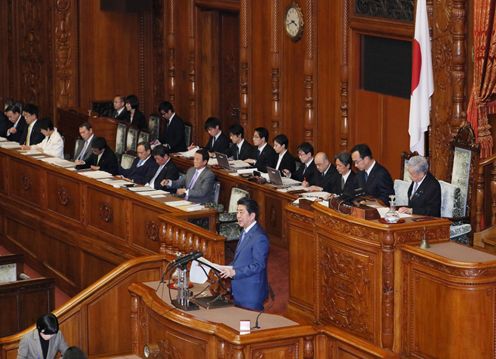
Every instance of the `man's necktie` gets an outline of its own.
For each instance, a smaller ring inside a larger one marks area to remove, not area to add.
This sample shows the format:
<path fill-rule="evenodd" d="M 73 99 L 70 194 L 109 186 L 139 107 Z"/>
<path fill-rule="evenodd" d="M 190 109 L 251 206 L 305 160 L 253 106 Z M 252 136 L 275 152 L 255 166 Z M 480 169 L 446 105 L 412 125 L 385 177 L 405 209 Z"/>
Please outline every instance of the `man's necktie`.
<path fill-rule="evenodd" d="M 142 166 L 144 161 L 140 159 L 137 165 L 137 167 L 141 167 Z"/>
<path fill-rule="evenodd" d="M 245 237 L 246 232 L 243 230 L 240 237 L 238 244 L 238 246 L 242 243 Z"/>
<path fill-rule="evenodd" d="M 196 170 L 194 175 L 189 184 L 187 188 L 190 189 L 193 187 L 197 180 L 199 176 L 200 172 L 197 170 Z"/>
<path fill-rule="evenodd" d="M 414 184 L 412 192 L 410 198 L 411 199 L 413 198 L 418 188 L 418 182 L 414 182 Z"/>
<path fill-rule="evenodd" d="M 235 160 L 238 160 L 239 158 L 239 148 L 236 144 L 235 147 L 234 156 L 235 154 Z"/>
<path fill-rule="evenodd" d="M 368 180 L 368 176 L 369 176 L 367 172 L 365 170 L 364 174 L 365 180 L 366 183 Z"/>
<path fill-rule="evenodd" d="M 345 185 L 345 182 L 344 177 L 341 177 L 341 190 L 343 190 Z"/>
<path fill-rule="evenodd" d="M 30 139 L 32 131 L 32 127 L 34 126 L 30 125 L 28 129 L 28 131 L 26 139 L 26 146 L 30 146 Z"/>
<path fill-rule="evenodd" d="M 83 160 L 84 156 L 85 153 L 88 147 L 89 143 L 89 141 L 86 141 L 85 140 L 84 145 L 81 151 L 78 156 L 77 160 Z"/>
<path fill-rule="evenodd" d="M 212 149 L 213 149 L 215 142 L 216 139 L 214 138 L 216 137 L 212 137 L 212 141 L 211 145 Z"/>

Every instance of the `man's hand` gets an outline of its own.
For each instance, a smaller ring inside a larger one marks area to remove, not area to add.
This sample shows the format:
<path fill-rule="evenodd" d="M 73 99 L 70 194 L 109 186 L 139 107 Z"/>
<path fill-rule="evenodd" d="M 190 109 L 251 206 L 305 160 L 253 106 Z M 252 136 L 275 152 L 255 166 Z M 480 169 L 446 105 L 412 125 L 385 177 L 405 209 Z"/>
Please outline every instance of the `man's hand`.
<path fill-rule="evenodd" d="M 413 214 L 413 209 L 408 207 L 400 207 L 397 211 L 400 213 Z"/>
<path fill-rule="evenodd" d="M 100 166 L 91 165 L 91 170 L 96 170 L 94 171 L 99 170 L 100 170 Z"/>
<path fill-rule="evenodd" d="M 185 194 L 186 193 L 186 189 L 184 188 L 179 188 L 178 190 L 177 188 L 176 194 L 181 195 Z"/>
<path fill-rule="evenodd" d="M 14 127 L 12 127 L 8 130 L 10 134 L 15 134 L 17 131 L 18 130 Z"/>
<path fill-rule="evenodd" d="M 234 277 L 236 273 L 234 269 L 235 268 L 233 268 L 229 266 L 223 266 L 221 269 L 221 277 L 224 278 L 232 278 Z"/>
<path fill-rule="evenodd" d="M 85 161 L 81 160 L 75 160 L 75 164 L 78 165 L 84 165 L 85 163 Z"/>

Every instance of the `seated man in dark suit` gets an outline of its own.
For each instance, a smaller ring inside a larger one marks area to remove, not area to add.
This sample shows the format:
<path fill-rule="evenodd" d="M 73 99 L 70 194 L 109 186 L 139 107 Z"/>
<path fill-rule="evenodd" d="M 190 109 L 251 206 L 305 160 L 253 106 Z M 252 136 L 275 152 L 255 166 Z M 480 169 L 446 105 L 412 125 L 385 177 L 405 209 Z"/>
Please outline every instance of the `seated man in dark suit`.
<path fill-rule="evenodd" d="M 304 181 L 302 184 L 303 186 L 308 187 L 309 191 L 318 192 L 323 191 L 328 192 L 332 192 L 333 187 L 335 187 L 335 183 L 340 180 L 339 175 L 336 169 L 333 164 L 329 161 L 328 157 L 324 152 L 320 152 L 315 155 L 314 163 L 319 173 L 316 178 L 316 183 L 310 187 L 308 181 Z"/>
<path fill-rule="evenodd" d="M 21 110 L 19 105 L 14 104 L 7 107 L 5 112 L 8 119 L 10 123 L 6 133 L 6 136 L 9 141 L 20 142 L 25 138 L 27 128 L 27 124 L 24 118 L 21 114 Z"/>
<path fill-rule="evenodd" d="M 138 184 L 143 185 L 149 182 L 153 177 L 158 167 L 157 163 L 151 155 L 151 150 L 149 142 L 140 142 L 137 146 L 137 153 L 138 157 L 134 161 L 129 169 L 125 169 L 120 166 L 120 174 L 124 177 L 129 179 Z"/>
<path fill-rule="evenodd" d="M 355 177 L 355 173 L 351 169 L 352 165 L 351 154 L 347 152 L 340 152 L 334 157 L 335 161 L 335 165 L 337 170 L 339 174 L 339 179 L 334 184 L 330 191 L 332 193 L 339 195 L 343 194 L 349 195 L 353 195 L 356 187 Z"/>
<path fill-rule="evenodd" d="M 124 122 L 129 122 L 129 112 L 126 110 L 125 105 L 125 97 L 123 96 L 116 96 L 113 101 L 114 110 L 113 112 L 113 116 L 116 120 Z"/>
<path fill-rule="evenodd" d="M 184 121 L 174 112 L 174 108 L 170 102 L 166 101 L 159 104 L 159 112 L 162 118 L 166 121 L 166 125 L 164 131 L 160 134 L 159 139 L 160 143 L 168 148 L 173 153 L 179 152 L 186 151 L 187 148 L 185 136 L 185 128 Z"/>
<path fill-rule="evenodd" d="M 206 148 L 210 154 L 217 152 L 226 154 L 229 149 L 230 142 L 227 136 L 222 132 L 221 127 L 221 122 L 218 118 L 214 117 L 210 117 L 205 121 L 204 128 L 208 133 L 210 137 L 207 143 L 204 148 Z M 192 143 L 191 149 L 194 145 Z"/>
<path fill-rule="evenodd" d="M 292 173 L 285 169 L 283 172 L 285 176 L 302 182 L 305 181 L 310 185 L 314 185 L 317 183 L 318 171 L 315 165 L 313 156 L 314 152 L 313 146 L 309 142 L 304 142 L 299 146 L 297 150 L 298 156 L 302 164 L 296 171 Z"/>
<path fill-rule="evenodd" d="M 273 143 L 273 147 L 277 155 L 277 160 L 275 169 L 278 169 L 282 174 L 284 170 L 288 170 L 290 173 L 294 173 L 296 170 L 296 161 L 294 157 L 288 152 L 289 142 L 287 136 L 283 134 L 278 134 L 280 135 L 275 136 Z"/>
<path fill-rule="evenodd" d="M 245 160 L 253 156 L 252 154 L 254 150 L 252 145 L 247 142 L 244 138 L 244 128 L 240 125 L 236 124 L 229 127 L 229 136 L 232 143 L 227 153 L 228 156 L 235 160 Z"/>
<path fill-rule="evenodd" d="M 368 145 L 364 144 L 358 144 L 353 147 L 351 151 L 352 160 L 359 171 L 357 174 L 357 178 L 356 189 L 362 188 L 366 194 L 382 201 L 385 205 L 389 206 L 389 196 L 394 194 L 393 181 L 387 169 L 382 166 L 372 157 L 372 153 Z"/>
<path fill-rule="evenodd" d="M 45 137 L 42 133 L 38 121 L 38 114 L 39 112 L 38 107 L 32 104 L 27 104 L 23 110 L 23 116 L 25 119 L 28 126 L 25 132 L 25 136 L 21 140 L 19 144 L 29 146 L 38 144 L 43 141 Z"/>
<path fill-rule="evenodd" d="M 11 126 L 11 124 L 8 118 L 4 112 L 0 112 L 0 137 L 2 137 L 6 138 L 7 136 L 7 131 Z"/>
<path fill-rule="evenodd" d="M 76 169 L 83 169 L 90 168 L 93 170 L 99 170 L 111 173 L 113 175 L 117 175 L 119 172 L 118 160 L 114 153 L 107 145 L 105 138 L 101 137 L 95 137 L 91 144 L 92 148 L 92 153 L 86 161 L 82 164 L 76 166 Z"/>
<path fill-rule="evenodd" d="M 277 155 L 273 148 L 268 144 L 269 136 L 268 129 L 261 127 L 259 127 L 254 130 L 253 141 L 255 148 L 252 152 L 252 156 L 244 161 L 250 164 L 256 166 L 257 170 L 263 172 L 267 172 L 267 167 L 275 168 L 277 161 Z"/>
<path fill-rule="evenodd" d="M 152 155 L 158 167 L 150 180 L 145 184 L 155 189 L 165 189 L 167 180 L 177 180 L 179 177 L 179 172 L 176 166 L 171 160 L 169 155 L 170 153 L 169 149 L 162 145 L 158 145 L 152 150 Z"/>
<path fill-rule="evenodd" d="M 194 166 L 188 169 L 186 176 L 182 176 L 177 180 L 168 180 L 166 184 L 169 188 L 176 189 L 176 195 L 184 195 L 185 199 L 197 203 L 213 202 L 214 196 L 214 191 L 215 175 L 207 166 L 209 155 L 207 149 L 200 149 L 195 153 L 194 160 Z"/>
<path fill-rule="evenodd" d="M 409 159 L 407 165 L 407 169 L 412 179 L 412 182 L 408 190 L 408 207 L 402 207 L 398 209 L 398 212 L 403 213 L 440 217 L 441 211 L 441 188 L 438 181 L 429 171 L 429 166 L 427 160 L 421 156 L 414 156 Z"/>
<path fill-rule="evenodd" d="M 129 115 L 129 122 L 131 126 L 136 128 L 140 130 L 147 130 L 147 124 L 145 116 L 143 112 L 139 111 L 139 101 L 136 95 L 128 95 L 125 100 L 125 108 Z"/>
<path fill-rule="evenodd" d="M 91 151 L 92 145 L 91 147 L 92 142 L 95 137 L 91 124 L 89 122 L 85 122 L 79 125 L 79 133 L 81 138 L 84 142 L 82 146 L 76 149 L 74 154 L 74 158 L 76 165 L 83 164 L 90 156 L 92 152 Z"/>

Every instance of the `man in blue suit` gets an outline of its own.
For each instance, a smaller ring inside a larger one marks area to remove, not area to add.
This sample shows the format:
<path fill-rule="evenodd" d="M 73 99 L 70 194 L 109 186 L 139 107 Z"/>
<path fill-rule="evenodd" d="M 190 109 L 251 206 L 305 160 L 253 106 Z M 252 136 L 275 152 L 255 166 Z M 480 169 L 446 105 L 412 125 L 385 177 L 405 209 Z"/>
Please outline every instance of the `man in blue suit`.
<path fill-rule="evenodd" d="M 237 246 L 232 266 L 224 266 L 222 272 L 222 277 L 232 277 L 231 287 L 235 305 L 248 309 L 260 311 L 264 309 L 263 304 L 268 295 L 269 288 L 267 277 L 267 261 L 269 249 L 269 241 L 265 232 L 257 222 L 258 212 L 258 205 L 253 199 L 243 198 L 238 201 L 237 214 L 237 220 L 243 231 Z"/>

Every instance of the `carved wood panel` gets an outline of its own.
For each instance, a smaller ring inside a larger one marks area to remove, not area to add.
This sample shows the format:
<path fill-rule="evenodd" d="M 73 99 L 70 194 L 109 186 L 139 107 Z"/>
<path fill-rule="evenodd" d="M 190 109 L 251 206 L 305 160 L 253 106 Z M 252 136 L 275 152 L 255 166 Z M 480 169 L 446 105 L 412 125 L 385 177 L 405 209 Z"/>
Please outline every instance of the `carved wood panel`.
<path fill-rule="evenodd" d="M 76 181 L 58 175 L 54 173 L 48 173 L 47 180 L 50 185 L 51 190 L 47 192 L 48 202 L 48 209 L 58 214 L 63 215 L 78 221 L 81 221 L 81 189 L 79 185 Z"/>
<path fill-rule="evenodd" d="M 125 203 L 124 199 L 108 194 L 95 188 L 88 188 L 88 200 L 85 217 L 88 218 L 88 225 L 99 229 L 113 235 L 123 241 L 131 234 L 127 233 L 126 234 Z"/>
<path fill-rule="evenodd" d="M 37 207 L 40 207 L 42 202 L 41 195 L 41 181 L 40 176 L 36 169 L 29 164 L 15 160 L 10 162 L 9 174 L 11 174 L 10 181 L 10 187 L 12 196 L 29 203 Z"/>
<path fill-rule="evenodd" d="M 162 214 L 160 210 L 153 210 L 135 202 L 132 207 L 132 211 L 131 215 L 135 220 L 136 225 L 133 228 L 133 238 L 135 238 L 134 243 L 139 246 L 158 254 L 160 247 L 160 233 L 161 225 L 158 217 Z"/>

